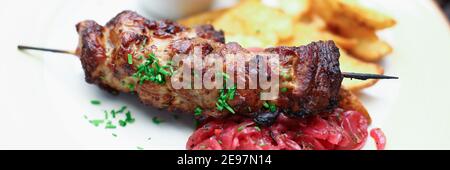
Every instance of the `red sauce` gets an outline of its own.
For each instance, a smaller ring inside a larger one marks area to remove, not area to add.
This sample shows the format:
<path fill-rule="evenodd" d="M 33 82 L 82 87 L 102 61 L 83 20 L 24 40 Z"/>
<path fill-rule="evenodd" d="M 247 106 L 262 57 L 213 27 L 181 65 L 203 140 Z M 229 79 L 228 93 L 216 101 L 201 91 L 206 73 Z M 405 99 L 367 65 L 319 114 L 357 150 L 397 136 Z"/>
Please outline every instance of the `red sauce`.
<path fill-rule="evenodd" d="M 375 141 L 377 150 L 384 150 L 385 148 L 386 142 L 386 138 L 384 134 L 380 128 L 375 128 L 370 131 L 370 135 Z"/>
<path fill-rule="evenodd" d="M 346 150 L 361 149 L 367 139 L 368 133 L 368 119 L 361 113 L 354 111 L 344 111 L 341 109 L 337 109 L 326 116 L 313 116 L 307 119 L 290 118 L 283 114 L 280 114 L 275 123 L 267 127 L 259 127 L 249 118 L 236 115 L 225 119 L 208 120 L 202 125 L 192 134 L 187 143 L 187 149 L 192 150 Z"/>

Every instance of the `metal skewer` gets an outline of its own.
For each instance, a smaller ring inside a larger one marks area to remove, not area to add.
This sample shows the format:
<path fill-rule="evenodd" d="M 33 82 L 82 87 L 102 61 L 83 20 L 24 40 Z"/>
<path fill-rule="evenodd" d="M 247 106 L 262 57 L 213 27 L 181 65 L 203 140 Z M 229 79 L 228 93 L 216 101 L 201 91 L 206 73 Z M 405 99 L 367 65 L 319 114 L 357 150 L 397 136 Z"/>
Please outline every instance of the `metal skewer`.
<path fill-rule="evenodd" d="M 362 80 L 375 79 L 398 79 L 398 77 L 390 76 L 375 74 L 358 73 L 346 72 L 342 72 L 343 77 L 346 78 Z M 45 48 L 28 46 L 20 45 L 18 45 L 18 49 L 21 50 L 35 50 L 42 51 L 59 53 L 75 55 L 75 52 L 71 51 L 55 49 Z"/>
<path fill-rule="evenodd" d="M 20 50 L 34 50 L 43 51 L 59 53 L 75 55 L 75 52 L 71 51 L 55 49 L 46 48 L 36 47 L 20 45 L 19 45 L 16 47 Z"/>
<path fill-rule="evenodd" d="M 393 76 L 389 76 L 377 74 L 373 74 L 359 73 L 343 72 L 340 74 L 342 74 L 344 78 L 356 79 L 360 80 L 377 79 L 400 79 L 397 77 Z"/>

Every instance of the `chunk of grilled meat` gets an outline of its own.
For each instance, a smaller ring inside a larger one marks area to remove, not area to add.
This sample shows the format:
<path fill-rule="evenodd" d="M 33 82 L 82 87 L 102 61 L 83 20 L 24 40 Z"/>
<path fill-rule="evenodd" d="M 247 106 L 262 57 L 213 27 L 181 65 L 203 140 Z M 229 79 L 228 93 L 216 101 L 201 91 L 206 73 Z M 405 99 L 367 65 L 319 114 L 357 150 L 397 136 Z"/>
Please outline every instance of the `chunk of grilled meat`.
<path fill-rule="evenodd" d="M 216 104 L 219 94 L 219 89 L 209 89 L 174 89 L 171 84 L 170 77 L 166 77 L 165 84 L 156 83 L 149 81 L 140 84 L 138 79 L 133 75 L 146 58 L 140 60 L 138 56 L 146 56 L 152 53 L 158 58 L 161 65 L 166 65 L 173 56 L 179 54 L 193 54 L 208 57 L 212 54 L 217 55 L 217 59 L 221 59 L 226 55 L 234 55 L 243 54 L 250 57 L 246 58 L 246 62 L 261 56 L 276 54 L 280 56 L 281 70 L 286 71 L 287 76 L 280 76 L 280 87 L 288 90 L 280 94 L 277 100 L 269 101 L 279 109 L 285 112 L 300 116 L 328 111 L 336 107 L 338 103 L 338 93 L 343 79 L 339 67 L 339 51 L 333 42 L 318 42 L 299 47 L 280 47 L 270 48 L 258 53 L 248 51 L 236 43 L 225 43 L 223 31 L 216 31 L 211 25 L 205 25 L 194 28 L 187 28 L 170 21 L 151 21 L 131 11 L 123 11 L 104 26 L 99 25 L 94 21 L 82 21 L 76 27 L 80 37 L 77 53 L 80 57 L 84 69 L 87 83 L 92 83 L 112 92 L 128 92 L 135 91 L 142 103 L 159 108 L 166 108 L 172 111 L 179 111 L 193 113 L 197 107 L 202 108 L 204 116 L 222 117 L 230 113 L 228 110 L 218 111 Z M 228 103 L 236 113 L 251 116 L 266 111 L 263 107 L 264 101 L 260 101 L 260 89 L 237 89 L 234 99 L 228 101 Z M 238 71 L 253 72 L 247 65 L 245 70 L 236 70 Z M 129 64 L 128 57 L 130 53 L 132 57 L 132 64 Z M 177 70 L 182 70 L 181 65 Z"/>

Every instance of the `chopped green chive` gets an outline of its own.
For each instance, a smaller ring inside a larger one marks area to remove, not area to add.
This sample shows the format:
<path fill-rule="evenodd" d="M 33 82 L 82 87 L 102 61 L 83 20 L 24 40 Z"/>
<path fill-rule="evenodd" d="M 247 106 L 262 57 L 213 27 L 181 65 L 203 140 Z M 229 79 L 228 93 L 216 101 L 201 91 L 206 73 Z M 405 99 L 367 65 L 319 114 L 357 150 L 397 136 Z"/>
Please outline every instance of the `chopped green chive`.
<path fill-rule="evenodd" d="M 223 72 L 219 73 L 226 79 L 229 79 L 230 77 L 227 73 Z"/>
<path fill-rule="evenodd" d="M 228 103 L 229 100 L 233 100 L 235 96 L 236 90 L 236 86 L 234 86 L 230 88 L 225 90 L 226 89 L 220 89 L 219 92 L 219 96 L 217 102 L 216 101 L 217 110 L 221 111 L 224 109 L 225 109 L 234 114 L 235 114 L 235 112 L 231 106 Z"/>
<path fill-rule="evenodd" d="M 125 113 L 126 117 L 125 121 L 129 123 L 133 123 L 135 120 L 131 115 L 130 111 L 128 111 L 127 113 L 126 111 L 126 115 Z"/>
<path fill-rule="evenodd" d="M 287 73 L 289 72 L 287 70 L 283 70 L 282 72 L 281 70 L 281 76 L 287 80 L 290 80 L 291 79 L 291 75 Z"/>
<path fill-rule="evenodd" d="M 277 109 L 276 105 L 272 104 L 274 105 L 270 105 L 269 109 L 271 112 L 275 112 Z"/>
<path fill-rule="evenodd" d="M 268 102 L 266 100 L 263 104 L 263 106 L 265 109 L 269 109 L 270 106 Z"/>
<path fill-rule="evenodd" d="M 91 100 L 91 102 L 90 100 L 91 104 L 95 105 L 99 105 L 102 103 L 98 100 Z"/>
<path fill-rule="evenodd" d="M 202 113 L 202 109 L 200 107 L 196 107 L 194 111 L 194 115 L 196 116 L 200 116 Z"/>
<path fill-rule="evenodd" d="M 132 123 L 135 122 L 135 118 L 132 117 L 131 112 L 126 110 L 127 108 L 126 106 L 122 106 L 119 110 L 114 110 L 114 109 L 109 112 L 105 110 L 104 113 L 104 117 L 103 119 L 99 119 L 89 120 L 89 124 L 90 123 L 97 127 L 101 124 L 104 124 L 105 122 L 105 128 L 108 129 L 115 129 L 118 127 L 111 121 L 115 121 L 114 119 L 117 117 L 117 114 L 123 113 L 126 111 L 125 115 L 125 119 L 116 121 L 119 122 L 118 123 L 121 127 L 125 127 L 128 123 Z M 85 114 L 83 118 L 88 119 L 88 118 Z M 112 116 L 112 120 L 110 119 Z M 111 117 L 110 115 L 111 113 Z"/>
<path fill-rule="evenodd" d="M 105 126 L 106 129 L 113 129 L 118 128 L 114 125 L 113 125 L 111 121 L 108 121 Z"/>
<path fill-rule="evenodd" d="M 122 106 L 121 109 L 116 112 L 117 113 L 123 113 L 127 108 L 127 106 Z"/>
<path fill-rule="evenodd" d="M 110 111 L 112 118 L 116 118 L 116 111 L 114 110 L 112 110 Z"/>
<path fill-rule="evenodd" d="M 234 114 L 235 114 L 235 111 L 230 107 L 232 106 L 227 105 L 229 104 L 223 106 L 230 112 Z"/>
<path fill-rule="evenodd" d="M 121 127 L 125 127 L 127 124 L 127 122 L 123 120 L 119 120 L 118 122 Z"/>
<path fill-rule="evenodd" d="M 282 89 L 281 87 L 281 92 L 283 92 L 284 93 L 288 91 L 288 88 L 284 87 Z"/>
<path fill-rule="evenodd" d="M 243 130 L 246 126 L 242 125 L 244 126 L 241 126 L 237 129 L 238 131 L 239 132 Z"/>
<path fill-rule="evenodd" d="M 155 124 L 159 124 L 163 122 L 164 121 L 159 118 L 155 116 L 155 117 L 152 118 L 153 123 Z"/>
<path fill-rule="evenodd" d="M 112 132 L 112 136 L 117 137 L 117 134 L 113 133 Z"/>
<path fill-rule="evenodd" d="M 151 81 L 158 84 L 164 84 L 166 80 L 166 76 L 171 76 L 173 73 L 173 69 L 171 65 L 169 65 L 161 66 L 159 63 L 159 59 L 152 53 L 151 53 L 145 62 L 137 67 L 137 72 L 133 74 L 133 77 L 137 78 L 139 80 L 139 84 L 143 84 L 146 81 Z M 169 71 L 165 70 L 169 68 Z"/>
<path fill-rule="evenodd" d="M 127 85 L 129 86 L 127 87 L 131 90 L 129 91 L 134 91 L 135 89 L 135 85 L 131 83 Z"/>
<path fill-rule="evenodd" d="M 109 119 L 108 112 L 105 110 L 104 112 L 105 120 L 108 120 Z"/>
<path fill-rule="evenodd" d="M 104 123 L 104 120 L 101 120 L 97 119 L 95 120 L 91 120 L 88 122 L 94 125 L 94 126 L 98 127 L 99 125 Z"/>
<path fill-rule="evenodd" d="M 268 103 L 266 100 L 263 104 L 263 108 L 266 109 L 267 109 L 272 112 L 275 112 L 277 109 L 276 105 L 271 103 Z"/>
<path fill-rule="evenodd" d="M 137 146 L 137 149 L 140 150 L 144 150 L 144 148 L 139 146 Z"/>
<path fill-rule="evenodd" d="M 260 127 L 258 126 L 253 127 L 258 131 L 261 131 Z"/>
<path fill-rule="evenodd" d="M 133 57 L 131 54 L 128 54 L 128 64 L 133 64 L 133 59 L 132 61 Z"/>

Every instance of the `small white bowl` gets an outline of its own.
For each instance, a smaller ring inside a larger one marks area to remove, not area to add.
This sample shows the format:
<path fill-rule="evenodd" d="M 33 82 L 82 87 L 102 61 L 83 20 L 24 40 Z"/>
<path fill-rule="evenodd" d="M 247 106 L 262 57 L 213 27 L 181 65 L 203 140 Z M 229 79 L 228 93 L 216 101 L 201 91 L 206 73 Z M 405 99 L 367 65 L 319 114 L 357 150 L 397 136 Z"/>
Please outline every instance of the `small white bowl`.
<path fill-rule="evenodd" d="M 208 10 L 211 6 L 215 0 L 140 0 L 140 4 L 146 12 L 153 17 L 161 19 L 176 19 Z"/>

